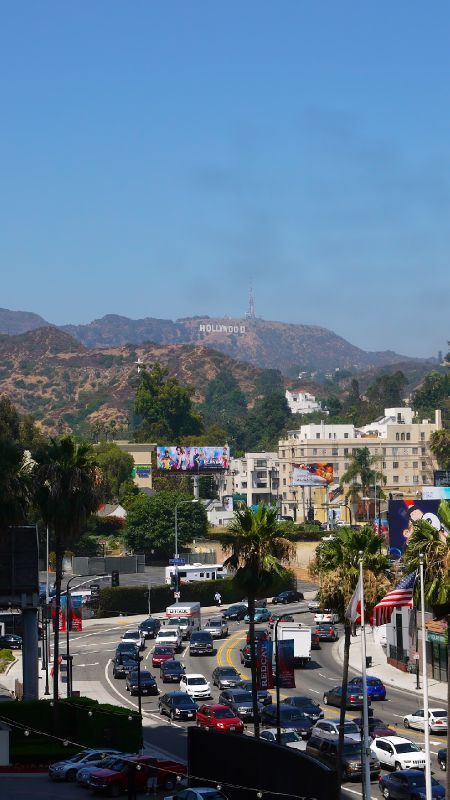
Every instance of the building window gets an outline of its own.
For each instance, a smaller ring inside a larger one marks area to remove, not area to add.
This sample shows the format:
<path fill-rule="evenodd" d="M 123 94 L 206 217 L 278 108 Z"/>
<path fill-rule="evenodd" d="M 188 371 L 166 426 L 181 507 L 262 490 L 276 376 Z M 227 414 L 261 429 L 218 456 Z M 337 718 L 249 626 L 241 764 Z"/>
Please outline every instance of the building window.
<path fill-rule="evenodd" d="M 284 458 L 285 458 L 285 450 L 282 450 L 281 453 L 281 457 Z"/>
<path fill-rule="evenodd" d="M 413 464 L 413 469 L 418 469 L 419 466 L 419 462 L 418 461 L 414 461 Z"/>
<path fill-rule="evenodd" d="M 422 447 L 421 450 L 421 455 L 426 455 L 426 448 Z"/>
<path fill-rule="evenodd" d="M 344 470 L 347 470 L 349 466 L 349 462 L 345 462 L 344 465 Z"/>
<path fill-rule="evenodd" d="M 422 469 L 426 468 L 426 465 L 427 467 L 426 461 L 422 461 Z"/>
<path fill-rule="evenodd" d="M 382 469 L 386 469 L 386 463 L 384 460 L 382 463 Z"/>
<path fill-rule="evenodd" d="M 286 486 L 286 478 L 283 478 L 283 486 Z"/>
<path fill-rule="evenodd" d="M 411 437 L 411 435 L 408 431 L 406 434 L 406 440 L 410 441 Z"/>
<path fill-rule="evenodd" d="M 349 452 L 349 448 L 344 448 L 344 457 L 346 454 L 347 456 Z"/>
<path fill-rule="evenodd" d="M 423 441 L 425 440 L 425 432 L 421 432 L 420 435 L 420 440 Z"/>
<path fill-rule="evenodd" d="M 349 434 L 348 433 L 344 433 L 344 439 L 348 439 L 349 438 Z"/>
<path fill-rule="evenodd" d="M 295 456 L 295 449 L 293 448 L 291 448 L 291 457 L 294 458 Z"/>
<path fill-rule="evenodd" d="M 427 474 L 423 474 L 422 476 L 422 480 L 423 484 L 425 484 L 426 485 L 428 481 L 428 477 Z"/>
<path fill-rule="evenodd" d="M 332 455 L 334 456 L 338 456 L 338 448 L 334 447 L 332 449 Z"/>
<path fill-rule="evenodd" d="M 335 462 L 333 465 L 333 469 L 335 473 L 339 472 L 340 466 L 338 462 Z"/>
<path fill-rule="evenodd" d="M 401 433 L 401 437 L 400 437 L 403 442 L 405 439 L 405 433 Z"/>
<path fill-rule="evenodd" d="M 255 467 L 258 468 L 266 468 L 267 466 L 267 461 L 265 460 L 260 459 L 255 461 Z"/>
<path fill-rule="evenodd" d="M 316 439 L 320 439 L 320 433 L 316 433 Z"/>
<path fill-rule="evenodd" d="M 413 447 L 412 450 L 412 454 L 414 455 L 418 454 L 418 449 L 417 447 Z"/>
<path fill-rule="evenodd" d="M 334 438 L 332 436 L 332 433 L 329 433 L 328 438 L 330 439 Z"/>
<path fill-rule="evenodd" d="M 300 451 L 300 455 L 303 456 L 304 456 L 304 448 L 301 448 Z"/>
<path fill-rule="evenodd" d="M 419 477 L 418 475 L 414 475 L 413 478 L 413 482 L 414 484 L 418 484 L 419 482 Z"/>
<path fill-rule="evenodd" d="M 317 448 L 313 448 L 312 453 L 313 457 L 315 455 L 317 455 Z"/>
<path fill-rule="evenodd" d="M 399 467 L 399 463 L 398 461 L 394 461 L 392 467 L 394 469 L 398 469 Z"/>
<path fill-rule="evenodd" d="M 398 484 L 399 482 L 399 477 L 398 475 L 394 475 L 393 478 L 393 483 Z"/>
<path fill-rule="evenodd" d="M 397 431 L 396 436 L 396 440 L 399 441 L 400 437 L 400 435 Z"/>
<path fill-rule="evenodd" d="M 245 481 L 246 482 L 242 482 L 242 488 L 245 488 L 246 490 L 247 486 L 247 482 Z"/>

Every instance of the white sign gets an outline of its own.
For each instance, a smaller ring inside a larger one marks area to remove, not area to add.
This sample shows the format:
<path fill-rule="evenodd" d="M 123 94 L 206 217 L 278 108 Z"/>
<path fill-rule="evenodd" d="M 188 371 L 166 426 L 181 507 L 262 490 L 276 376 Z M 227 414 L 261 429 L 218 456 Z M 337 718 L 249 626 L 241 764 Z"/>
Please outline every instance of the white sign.
<path fill-rule="evenodd" d="M 199 333 L 216 333 L 238 334 L 242 334 L 246 333 L 246 325 L 230 325 L 215 323 L 203 323 L 199 325 Z"/>
<path fill-rule="evenodd" d="M 178 590 L 177 592 L 174 592 L 174 598 L 178 600 L 179 599 L 180 599 L 181 594 Z"/>

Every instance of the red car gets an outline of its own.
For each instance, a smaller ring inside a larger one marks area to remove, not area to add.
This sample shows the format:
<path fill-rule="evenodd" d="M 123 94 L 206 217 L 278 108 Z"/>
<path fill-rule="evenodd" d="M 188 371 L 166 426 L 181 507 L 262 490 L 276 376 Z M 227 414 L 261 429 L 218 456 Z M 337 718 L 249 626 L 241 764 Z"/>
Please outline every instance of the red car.
<path fill-rule="evenodd" d="M 233 713 L 233 712 L 228 706 L 220 704 L 212 704 L 208 705 L 202 705 L 197 712 L 197 726 L 208 729 L 212 729 L 222 731 L 227 731 L 242 733 L 244 730 L 244 725 L 241 719 Z"/>
<path fill-rule="evenodd" d="M 130 763 L 140 767 L 134 770 L 134 779 L 136 792 L 142 792 L 146 790 L 147 772 L 145 765 L 157 766 L 157 789 L 170 790 L 176 786 L 176 775 L 186 775 L 187 769 L 185 765 L 175 761 L 159 759 L 149 756 L 138 756 L 122 757 L 118 756 L 116 760 L 112 762 L 108 769 L 96 769 L 90 776 L 89 788 L 96 792 L 106 793 L 110 796 L 117 797 L 128 789 L 128 778 L 130 771 Z"/>
<path fill-rule="evenodd" d="M 158 645 L 154 647 L 152 655 L 152 667 L 160 667 L 162 663 L 175 658 L 175 650 L 173 647 L 164 645 Z"/>

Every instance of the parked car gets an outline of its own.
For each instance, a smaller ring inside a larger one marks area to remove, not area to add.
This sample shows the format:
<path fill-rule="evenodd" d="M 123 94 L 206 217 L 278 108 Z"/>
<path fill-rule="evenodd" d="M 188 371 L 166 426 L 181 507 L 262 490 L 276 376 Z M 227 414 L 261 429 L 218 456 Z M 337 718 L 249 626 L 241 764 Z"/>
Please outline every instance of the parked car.
<path fill-rule="evenodd" d="M 190 673 L 182 676 L 180 680 L 180 692 L 185 692 L 195 699 L 211 698 L 211 691 L 210 684 L 203 675 L 199 674 Z"/>
<path fill-rule="evenodd" d="M 272 604 L 283 604 L 294 603 L 299 601 L 304 600 L 304 596 L 302 592 L 299 592 L 295 590 L 285 590 L 272 598 Z"/>
<path fill-rule="evenodd" d="M 141 694 L 141 696 L 148 695 L 156 695 L 159 693 L 156 681 L 153 675 L 147 670 L 141 669 L 139 674 L 137 669 L 132 670 L 126 676 L 126 690 L 129 691 L 131 696 Z M 139 684 L 140 686 L 140 692 L 139 689 Z"/>
<path fill-rule="evenodd" d="M 124 678 L 132 671 L 136 669 L 137 663 L 137 657 L 129 653 L 117 654 L 112 660 L 113 666 L 113 679 Z"/>
<path fill-rule="evenodd" d="M 155 640 L 157 645 L 172 646 L 176 652 L 180 652 L 182 649 L 182 635 L 179 627 L 162 627 L 158 632 Z"/>
<path fill-rule="evenodd" d="M 184 665 L 180 662 L 174 659 L 169 660 L 165 661 L 160 665 L 160 677 L 163 683 L 172 682 L 178 682 L 183 674 L 185 674 L 186 669 Z"/>
<path fill-rule="evenodd" d="M 138 649 L 141 650 L 145 649 L 145 635 L 141 630 L 137 629 L 138 630 L 128 630 L 122 635 L 121 639 L 123 643 L 128 643 L 135 644 Z"/>
<path fill-rule="evenodd" d="M 109 755 L 101 759 L 92 761 L 90 764 L 80 767 L 76 773 L 76 780 L 77 784 L 87 788 L 90 786 L 90 778 L 94 771 L 99 768 L 109 768 L 109 766 L 113 761 L 117 759 L 117 756 L 131 756 L 135 754 L 125 754 L 117 752 L 115 755 Z"/>
<path fill-rule="evenodd" d="M 119 757 L 106 769 L 97 769 L 92 773 L 89 786 L 95 792 L 106 793 L 112 796 L 118 796 L 128 790 L 128 778 L 130 771 L 130 764 L 140 765 L 140 770 L 134 769 L 134 780 L 136 792 L 142 792 L 146 790 L 147 774 L 146 765 L 157 767 L 157 789 L 172 789 L 176 784 L 176 775 L 186 775 L 186 766 L 175 761 L 155 758 L 151 756 L 140 755 L 129 757 Z"/>
<path fill-rule="evenodd" d="M 433 708 L 428 710 L 429 730 L 434 733 L 447 733 L 448 727 L 448 714 L 446 709 Z M 423 708 L 415 711 L 415 712 L 404 717 L 404 726 L 407 728 L 412 728 L 420 730 L 425 730 L 425 721 Z"/>
<path fill-rule="evenodd" d="M 268 690 L 262 689 L 257 689 L 258 702 L 262 705 L 270 705 L 273 701 L 272 696 Z M 238 687 L 246 691 L 252 691 L 252 684 L 251 680 L 241 680 L 238 685 Z"/>
<path fill-rule="evenodd" d="M 280 728 L 280 744 L 288 747 L 292 749 L 305 750 L 305 742 L 301 735 L 293 729 L 286 729 Z M 277 728 L 267 728 L 260 732 L 260 738 L 273 743 L 277 743 Z"/>
<path fill-rule="evenodd" d="M 314 623 L 317 625 L 324 623 L 337 624 L 339 621 L 339 615 L 335 612 L 331 610 L 326 610 L 322 612 L 317 612 L 314 617 Z"/>
<path fill-rule="evenodd" d="M 324 738 L 329 738 L 339 735 L 340 721 L 326 718 L 318 721 L 314 726 L 312 734 Z M 354 721 L 346 720 L 344 723 L 344 735 L 348 740 L 352 740 L 357 742 L 361 742 L 361 731 Z"/>
<path fill-rule="evenodd" d="M 202 705 L 197 712 L 197 726 L 207 729 L 212 729 L 220 731 L 242 733 L 244 729 L 244 722 L 237 716 L 233 712 L 228 706 L 220 704 L 212 704 L 210 705 Z"/>
<path fill-rule="evenodd" d="M 201 631 L 196 631 L 192 632 L 189 642 L 189 656 L 198 655 L 212 655 L 214 652 L 214 644 L 212 634 L 203 630 Z"/>
<path fill-rule="evenodd" d="M 333 642 L 338 640 L 339 636 L 336 628 L 334 624 L 328 623 L 323 623 L 318 625 L 315 632 L 318 636 L 319 642 L 324 641 L 329 641 Z"/>
<path fill-rule="evenodd" d="M 203 631 L 210 633 L 213 638 L 224 638 L 228 636 L 229 630 L 227 622 L 223 617 L 213 617 L 207 621 L 206 625 L 203 626 Z"/>
<path fill-rule="evenodd" d="M 271 614 L 266 608 L 259 607 L 255 609 L 254 621 L 256 624 L 260 623 L 269 622 Z M 249 623 L 250 621 L 250 615 L 247 613 L 244 618 L 244 622 Z"/>
<path fill-rule="evenodd" d="M 367 696 L 372 700 L 386 700 L 386 688 L 380 679 L 372 676 L 367 676 L 366 682 L 367 684 Z M 361 676 L 358 676 L 351 679 L 348 683 L 348 687 L 354 687 L 362 692 L 363 680 Z"/>
<path fill-rule="evenodd" d="M 296 622 L 293 616 L 287 613 L 277 614 L 275 612 L 271 612 L 269 620 L 269 626 L 272 630 L 276 622 Z"/>
<path fill-rule="evenodd" d="M 0 649 L 8 649 L 13 650 L 22 648 L 22 637 L 18 635 L 14 634 L 5 634 L 0 636 Z"/>
<path fill-rule="evenodd" d="M 217 686 L 220 690 L 239 686 L 241 682 L 241 677 L 238 671 L 233 667 L 216 667 L 212 673 L 212 677 L 213 685 Z"/>
<path fill-rule="evenodd" d="M 392 736 L 390 737 L 380 737 L 374 738 L 370 745 L 371 752 L 375 755 L 383 766 L 394 768 L 397 770 L 404 769 L 425 769 L 425 753 L 416 743 L 412 742 L 406 738 L 398 736 Z"/>
<path fill-rule="evenodd" d="M 235 604 L 231 606 L 223 612 L 223 617 L 227 620 L 235 620 L 239 621 L 243 620 L 248 611 L 248 607 L 244 604 Z"/>
<path fill-rule="evenodd" d="M 402 770 L 380 776 L 379 785 L 381 793 L 386 800 L 426 800 L 425 773 L 421 770 L 412 769 L 410 770 Z M 432 800 L 439 800 L 445 797 L 445 789 L 436 779 L 431 777 Z"/>
<path fill-rule="evenodd" d="M 152 667 L 159 667 L 166 661 L 175 659 L 175 650 L 173 646 L 161 645 L 156 645 L 152 653 Z"/>
<path fill-rule="evenodd" d="M 280 717 L 281 727 L 288 729 L 296 729 L 304 739 L 308 738 L 313 727 L 312 722 L 302 712 L 295 708 L 284 703 L 280 703 Z M 261 711 L 261 724 L 268 727 L 277 727 L 277 707 L 274 703 L 273 705 L 263 707 Z"/>
<path fill-rule="evenodd" d="M 191 696 L 183 692 L 177 691 L 163 694 L 159 699 L 158 703 L 159 713 L 162 715 L 166 714 L 171 720 L 180 719 L 195 719 L 198 708 L 197 703 L 193 700 Z"/>
<path fill-rule="evenodd" d="M 227 800 L 226 796 L 220 791 L 210 786 L 208 787 L 190 787 L 189 790 L 181 790 L 175 794 L 168 796 L 166 796 L 164 800 L 190 800 Z"/>
<path fill-rule="evenodd" d="M 139 629 L 144 635 L 146 639 L 156 638 L 158 632 L 161 626 L 160 620 L 150 617 L 139 624 Z"/>
<path fill-rule="evenodd" d="M 255 598 L 255 608 L 266 608 L 267 606 L 267 599 L 265 598 Z M 244 598 L 241 602 L 246 605 L 248 610 L 248 599 Z"/>
<path fill-rule="evenodd" d="M 337 686 L 324 693 L 323 698 L 323 703 L 326 705 L 332 705 L 341 708 L 342 698 L 342 686 Z M 346 708 L 362 708 L 363 702 L 363 694 L 358 690 L 352 690 L 349 686 L 347 690 Z"/>
<path fill-rule="evenodd" d="M 48 769 L 49 778 L 54 781 L 75 781 L 77 772 L 82 766 L 86 766 L 96 764 L 104 760 L 107 755 L 117 754 L 119 751 L 109 748 L 101 749 L 87 749 L 67 759 L 56 762 L 50 765 Z"/>
<path fill-rule="evenodd" d="M 361 747 L 360 743 L 344 738 L 344 740 L 341 764 L 338 764 L 338 736 L 328 738 L 312 735 L 306 745 L 306 753 L 312 756 L 333 769 L 337 769 L 342 776 L 343 780 L 361 779 L 363 767 L 361 757 Z M 378 779 L 380 772 L 380 764 L 376 757 L 372 755 L 370 759 L 370 776 L 372 781 Z"/>
<path fill-rule="evenodd" d="M 230 707 L 236 716 L 238 716 L 244 721 L 249 721 L 253 720 L 253 712 L 252 695 L 251 691 L 245 691 L 239 688 L 223 690 L 219 696 L 219 703 Z M 262 708 L 263 707 L 258 705 L 259 713 Z"/>
<path fill-rule="evenodd" d="M 438 752 L 438 762 L 441 770 L 446 771 L 447 767 L 447 748 L 441 748 Z"/>
<path fill-rule="evenodd" d="M 311 611 L 311 612 L 320 610 L 320 601 L 316 600 L 311 600 L 307 603 L 309 611 Z"/>
<path fill-rule="evenodd" d="M 289 705 L 301 711 L 305 715 L 314 723 L 323 718 L 324 714 L 319 704 L 318 704 L 311 698 L 307 696 L 296 695 L 287 697 L 283 702 L 287 705 Z"/>

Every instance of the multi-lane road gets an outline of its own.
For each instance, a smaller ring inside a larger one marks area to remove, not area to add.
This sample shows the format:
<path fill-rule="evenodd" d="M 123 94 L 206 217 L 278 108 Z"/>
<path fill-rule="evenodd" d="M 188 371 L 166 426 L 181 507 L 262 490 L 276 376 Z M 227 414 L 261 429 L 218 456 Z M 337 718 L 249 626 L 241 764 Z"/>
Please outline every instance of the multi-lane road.
<path fill-rule="evenodd" d="M 117 644 L 128 626 L 124 619 L 92 626 L 87 633 L 74 634 L 71 638 L 71 651 L 74 657 L 74 687 L 79 686 L 84 693 L 104 701 L 114 702 L 137 709 L 137 698 L 131 698 L 125 688 L 125 680 L 113 679 L 111 662 Z M 341 666 L 335 657 L 335 649 L 332 643 L 322 643 L 321 650 L 312 651 L 312 660 L 307 668 L 296 670 L 296 689 L 283 690 L 282 696 L 293 694 L 307 694 L 323 706 L 326 717 L 337 719 L 340 710 L 322 704 L 323 692 L 341 683 Z M 150 746 L 176 757 L 185 759 L 187 741 L 186 730 L 191 723 L 172 722 L 158 713 L 158 697 L 142 697 L 142 704 L 145 743 Z M 245 678 L 250 678 L 249 670 L 240 665 L 239 651 L 244 642 L 247 626 L 243 623 L 230 622 L 229 637 L 218 641 L 214 656 L 189 657 L 188 645 L 178 657 L 185 665 L 187 672 L 201 673 L 209 679 L 216 665 L 234 665 Z M 373 703 L 374 714 L 399 733 L 423 746 L 423 733 L 404 729 L 403 716 L 419 707 L 417 698 L 402 690 L 387 687 L 387 700 Z M 147 646 L 143 653 L 142 668 L 150 669 L 155 675 L 161 693 L 175 690 L 178 684 L 162 684 L 159 677 L 159 669 L 152 670 L 151 661 L 154 640 L 147 640 Z M 432 767 L 435 775 L 441 781 L 444 774 L 440 772 L 436 757 L 438 750 L 445 745 L 445 739 L 431 734 Z M 345 794 L 363 796 L 360 784 L 345 784 Z M 306 624 L 313 624 L 313 614 L 305 613 L 296 618 Z M 217 702 L 219 691 L 211 682 L 213 698 L 211 702 Z M 360 711 L 348 712 L 349 718 L 360 716 Z M 298 609 L 294 605 L 282 608 L 294 612 Z M 378 797 L 379 791 L 373 784 L 373 791 Z"/>

